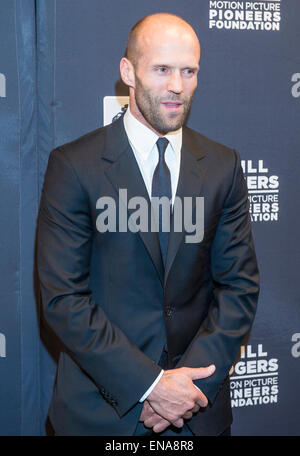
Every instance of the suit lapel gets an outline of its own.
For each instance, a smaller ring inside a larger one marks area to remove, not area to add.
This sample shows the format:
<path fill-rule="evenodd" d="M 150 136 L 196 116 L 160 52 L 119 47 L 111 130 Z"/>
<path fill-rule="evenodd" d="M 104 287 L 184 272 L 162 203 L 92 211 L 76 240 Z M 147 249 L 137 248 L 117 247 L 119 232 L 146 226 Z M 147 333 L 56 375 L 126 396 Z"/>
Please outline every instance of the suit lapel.
<path fill-rule="evenodd" d="M 119 195 L 119 189 L 127 189 L 127 200 L 136 196 L 143 197 L 147 202 L 149 210 L 148 212 L 149 222 L 151 215 L 151 205 L 149 197 L 144 181 L 128 140 L 123 123 L 123 115 L 107 128 L 104 151 L 101 158 L 112 163 L 104 172 L 116 190 L 117 195 Z M 203 196 L 201 192 L 203 180 L 204 168 L 201 164 L 201 160 L 205 155 L 193 134 L 188 128 L 183 127 L 183 141 L 181 153 L 181 161 L 179 178 L 176 195 L 183 201 L 183 197 L 192 197 L 193 205 L 194 210 L 196 196 Z M 171 269 L 176 257 L 179 248 L 185 237 L 186 233 L 184 229 L 176 233 L 172 222 L 165 270 L 163 264 L 159 242 L 158 234 L 149 230 L 146 232 L 139 231 L 138 234 L 143 242 L 154 264 L 161 282 L 165 287 Z M 128 212 L 128 218 L 133 210 L 128 209 L 126 200 L 124 202 Z"/>
<path fill-rule="evenodd" d="M 112 163 L 111 166 L 106 169 L 105 173 L 119 196 L 119 189 L 127 189 L 127 200 L 137 196 L 142 197 L 147 201 L 148 213 L 148 219 L 150 224 L 151 210 L 151 206 L 149 196 L 144 181 L 130 145 L 124 128 L 123 116 L 107 128 L 107 134 L 104 152 L 102 156 L 103 159 Z M 159 242 L 158 236 L 157 232 L 152 232 L 149 228 L 148 232 L 138 231 L 138 234 L 141 238 L 153 262 L 156 269 L 162 285 L 164 284 L 164 269 Z M 128 209 L 127 205 L 127 201 L 123 201 L 127 208 L 128 218 L 134 209 Z"/>
<path fill-rule="evenodd" d="M 203 176 L 205 169 L 202 165 L 201 160 L 205 155 L 196 141 L 188 128 L 183 128 L 183 141 L 181 153 L 181 157 L 180 172 L 176 195 L 180 198 L 183 203 L 183 197 L 192 197 L 192 211 L 191 218 L 194 211 L 195 205 L 195 197 L 203 196 L 201 193 L 203 181 Z M 171 269 L 179 248 L 185 237 L 186 233 L 183 226 L 181 232 L 174 232 L 174 223 L 171 223 L 171 230 L 169 240 L 166 264 L 164 282 L 165 287 Z"/>

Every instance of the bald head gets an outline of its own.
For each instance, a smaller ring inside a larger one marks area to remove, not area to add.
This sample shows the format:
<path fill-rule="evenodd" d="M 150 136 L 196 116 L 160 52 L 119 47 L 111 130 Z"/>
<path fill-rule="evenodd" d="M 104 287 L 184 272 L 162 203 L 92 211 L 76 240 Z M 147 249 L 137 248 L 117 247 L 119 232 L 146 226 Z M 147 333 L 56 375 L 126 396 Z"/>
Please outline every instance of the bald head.
<path fill-rule="evenodd" d="M 151 46 L 154 36 L 160 36 L 163 40 L 165 34 L 171 39 L 173 34 L 175 39 L 175 37 L 182 36 L 188 37 L 196 43 L 199 47 L 199 56 L 200 54 L 200 44 L 197 36 L 191 25 L 179 16 L 168 13 L 156 13 L 145 17 L 138 21 L 133 27 L 130 32 L 125 53 L 125 57 L 129 59 L 135 67 L 136 67 L 139 60 L 148 47 Z"/>
<path fill-rule="evenodd" d="M 130 112 L 142 123 L 160 135 L 164 133 L 178 130 L 183 124 L 187 116 L 197 85 L 197 74 L 199 69 L 200 45 L 194 29 L 182 18 L 168 13 L 157 13 L 144 18 L 135 25 L 130 33 L 125 57 L 120 60 L 120 74 L 123 81 L 129 88 L 129 100 Z"/>

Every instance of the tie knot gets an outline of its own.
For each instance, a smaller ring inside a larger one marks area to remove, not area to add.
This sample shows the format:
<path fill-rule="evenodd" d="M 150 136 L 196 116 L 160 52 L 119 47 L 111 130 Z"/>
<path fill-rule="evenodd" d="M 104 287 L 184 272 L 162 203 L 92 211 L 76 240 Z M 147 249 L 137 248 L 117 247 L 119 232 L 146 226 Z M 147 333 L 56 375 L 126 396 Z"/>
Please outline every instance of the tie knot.
<path fill-rule="evenodd" d="M 156 143 L 157 145 L 158 150 L 160 158 L 161 159 L 164 155 L 164 154 L 169 142 L 167 138 L 163 137 L 161 138 L 159 138 Z"/>

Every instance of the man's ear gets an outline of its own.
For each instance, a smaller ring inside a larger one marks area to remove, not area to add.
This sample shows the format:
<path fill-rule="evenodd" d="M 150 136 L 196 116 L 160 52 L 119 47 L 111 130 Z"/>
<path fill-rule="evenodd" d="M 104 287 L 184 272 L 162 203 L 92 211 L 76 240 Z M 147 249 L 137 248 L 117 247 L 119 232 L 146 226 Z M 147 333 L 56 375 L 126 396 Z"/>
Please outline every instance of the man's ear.
<path fill-rule="evenodd" d="M 135 88 L 135 77 L 134 68 L 131 62 L 125 57 L 123 57 L 120 62 L 120 73 L 122 81 L 128 86 L 134 88 Z"/>

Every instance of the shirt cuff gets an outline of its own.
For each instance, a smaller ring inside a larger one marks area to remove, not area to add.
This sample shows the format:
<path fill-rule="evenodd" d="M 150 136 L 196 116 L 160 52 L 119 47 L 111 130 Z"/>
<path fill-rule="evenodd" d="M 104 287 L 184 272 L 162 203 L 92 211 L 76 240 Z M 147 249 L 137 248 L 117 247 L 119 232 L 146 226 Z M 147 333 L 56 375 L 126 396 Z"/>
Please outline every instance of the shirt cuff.
<path fill-rule="evenodd" d="M 143 402 L 148 396 L 154 388 L 159 381 L 164 372 L 162 369 L 158 376 L 142 397 L 139 401 L 139 402 Z"/>

